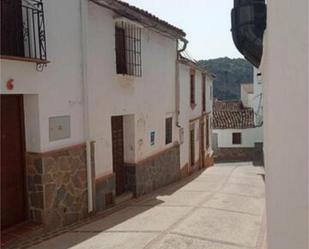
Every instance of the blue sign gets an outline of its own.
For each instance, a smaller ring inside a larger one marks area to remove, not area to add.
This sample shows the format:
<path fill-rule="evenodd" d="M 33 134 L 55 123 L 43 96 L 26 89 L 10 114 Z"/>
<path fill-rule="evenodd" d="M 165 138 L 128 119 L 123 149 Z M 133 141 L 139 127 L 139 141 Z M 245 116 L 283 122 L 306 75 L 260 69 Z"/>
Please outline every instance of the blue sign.
<path fill-rule="evenodd" d="M 150 144 L 151 146 L 155 145 L 155 131 L 152 131 L 150 134 Z"/>

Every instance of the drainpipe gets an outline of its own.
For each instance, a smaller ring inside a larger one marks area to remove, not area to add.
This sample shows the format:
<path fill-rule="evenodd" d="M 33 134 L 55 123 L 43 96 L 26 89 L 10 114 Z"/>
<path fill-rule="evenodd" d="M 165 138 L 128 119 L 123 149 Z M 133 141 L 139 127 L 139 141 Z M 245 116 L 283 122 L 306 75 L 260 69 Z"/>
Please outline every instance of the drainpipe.
<path fill-rule="evenodd" d="M 178 49 L 179 43 L 178 39 L 176 45 L 176 60 L 175 67 L 176 65 L 175 76 L 175 99 L 176 115 L 175 119 L 176 121 L 176 125 L 178 128 L 182 128 L 181 127 L 179 124 L 180 106 L 180 90 L 179 71 L 179 64 L 178 60 L 181 52 L 182 52 L 186 49 L 188 42 L 185 38 L 179 38 L 183 43 L 183 45 L 181 49 Z"/>
<path fill-rule="evenodd" d="M 81 69 L 82 75 L 83 94 L 84 114 L 84 134 L 86 142 L 86 156 L 87 178 L 88 200 L 88 211 L 89 213 L 93 211 L 93 192 L 92 185 L 93 187 L 92 178 L 91 155 L 91 151 L 89 123 L 89 112 L 88 93 L 87 70 L 87 32 L 88 10 L 88 0 L 80 0 L 80 4 L 81 26 L 81 51 L 82 71 Z"/>

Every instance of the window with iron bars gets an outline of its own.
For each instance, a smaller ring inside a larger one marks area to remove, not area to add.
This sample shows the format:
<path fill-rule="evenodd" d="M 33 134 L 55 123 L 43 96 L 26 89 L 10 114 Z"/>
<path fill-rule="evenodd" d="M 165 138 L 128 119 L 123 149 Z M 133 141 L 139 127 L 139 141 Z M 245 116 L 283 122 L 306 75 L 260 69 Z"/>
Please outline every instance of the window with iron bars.
<path fill-rule="evenodd" d="M 195 105 L 195 72 L 196 71 L 192 70 L 190 72 L 190 103 L 192 107 Z"/>
<path fill-rule="evenodd" d="M 43 60 L 47 60 L 46 47 L 46 42 L 45 25 L 43 4 L 42 0 L 1 0 L 1 55 L 3 56 L 20 57 L 32 59 Z"/>
<path fill-rule="evenodd" d="M 115 40 L 116 62 L 116 70 L 117 74 L 132 75 L 130 76 L 142 77 L 141 56 L 141 28 L 137 27 L 136 25 L 125 22 L 117 22 L 115 28 Z"/>

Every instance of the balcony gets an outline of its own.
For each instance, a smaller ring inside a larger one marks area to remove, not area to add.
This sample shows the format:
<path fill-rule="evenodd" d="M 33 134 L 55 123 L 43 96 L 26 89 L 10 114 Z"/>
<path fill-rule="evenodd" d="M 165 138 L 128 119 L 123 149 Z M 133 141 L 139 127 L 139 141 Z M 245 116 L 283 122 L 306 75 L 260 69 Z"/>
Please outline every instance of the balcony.
<path fill-rule="evenodd" d="M 37 63 L 37 65 L 44 65 L 48 63 L 46 49 L 46 36 L 43 4 L 42 0 L 1 0 L 1 59 L 5 59 L 27 61 Z"/>

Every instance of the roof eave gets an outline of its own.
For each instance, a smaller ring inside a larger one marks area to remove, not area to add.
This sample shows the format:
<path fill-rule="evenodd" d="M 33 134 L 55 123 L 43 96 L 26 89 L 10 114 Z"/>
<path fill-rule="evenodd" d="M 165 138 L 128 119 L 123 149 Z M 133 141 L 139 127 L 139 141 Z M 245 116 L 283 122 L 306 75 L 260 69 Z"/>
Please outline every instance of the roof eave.
<path fill-rule="evenodd" d="M 109 9 L 113 11 L 119 15 L 123 16 L 133 21 L 141 23 L 145 28 L 151 28 L 163 33 L 166 33 L 173 37 L 177 39 L 185 37 L 186 33 L 182 30 L 158 18 L 146 11 L 118 0 L 89 0 L 98 5 Z"/>

